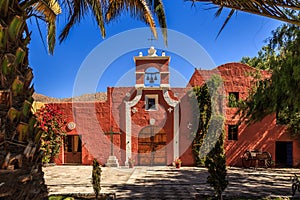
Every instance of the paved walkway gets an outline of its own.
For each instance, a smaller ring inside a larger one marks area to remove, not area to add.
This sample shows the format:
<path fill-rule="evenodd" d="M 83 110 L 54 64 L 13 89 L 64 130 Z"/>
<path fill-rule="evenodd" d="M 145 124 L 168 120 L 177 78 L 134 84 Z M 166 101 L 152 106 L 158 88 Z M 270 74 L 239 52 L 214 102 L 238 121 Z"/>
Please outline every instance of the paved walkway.
<path fill-rule="evenodd" d="M 211 195 L 213 191 L 206 182 L 208 174 L 206 168 L 184 167 L 178 169 L 171 167 L 146 167 L 124 168 L 112 168 L 102 167 L 101 189 L 101 193 L 109 193 L 113 192 L 117 194 L 117 199 L 194 199 L 197 194 L 201 194 L 201 199 L 207 195 Z M 228 176 L 229 184 L 223 195 L 228 198 L 241 197 L 274 197 L 278 196 L 285 197 L 291 197 L 291 176 L 295 173 L 300 174 L 300 169 L 250 169 L 228 168 Z M 45 181 L 48 186 L 50 194 L 66 194 L 75 193 L 88 194 L 93 192 L 91 181 L 91 176 L 92 166 L 50 166 L 44 168 L 45 176 Z M 297 193 L 294 199 L 300 199 L 300 193 Z"/>

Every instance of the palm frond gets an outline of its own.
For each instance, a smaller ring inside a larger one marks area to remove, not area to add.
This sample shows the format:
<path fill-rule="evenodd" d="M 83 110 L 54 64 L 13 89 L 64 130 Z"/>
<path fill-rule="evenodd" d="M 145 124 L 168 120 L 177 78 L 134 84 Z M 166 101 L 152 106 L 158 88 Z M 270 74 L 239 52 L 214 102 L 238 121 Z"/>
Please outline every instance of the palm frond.
<path fill-rule="evenodd" d="M 66 0 L 65 4 L 64 4 L 68 14 L 68 22 L 67 22 L 59 36 L 59 39 L 60 43 L 66 39 L 72 27 L 77 23 L 81 21 L 81 19 L 86 11 L 85 12 L 86 6 L 85 1 L 83 0 Z"/>
<path fill-rule="evenodd" d="M 48 50 L 50 54 L 53 54 L 56 41 L 56 19 L 57 15 L 61 13 L 61 8 L 57 1 L 58 0 L 48 0 L 50 1 L 44 0 L 40 0 L 33 6 L 35 10 L 41 14 L 44 18 L 47 24 L 47 36 Z"/>
<path fill-rule="evenodd" d="M 54 53 L 54 49 L 56 41 L 56 25 L 55 21 L 53 22 L 54 21 L 50 21 L 49 20 L 47 29 L 48 33 L 47 35 L 48 49 L 50 54 L 53 54 Z"/>
<path fill-rule="evenodd" d="M 45 50 L 46 53 L 47 51 L 46 45 L 42 34 L 42 33 L 38 19 L 39 18 L 35 18 L 37 26 L 38 31 L 42 42 L 43 46 Z"/>
<path fill-rule="evenodd" d="M 218 33 L 216 38 L 218 38 L 221 33 L 231 18 L 235 11 L 233 8 L 228 15 L 226 19 Z"/>
<path fill-rule="evenodd" d="M 222 6 L 220 7 L 219 8 L 216 12 L 215 15 L 215 17 L 219 17 L 220 16 L 222 12 L 224 7 Z"/>
<path fill-rule="evenodd" d="M 98 0 L 87 0 L 87 2 L 89 5 L 91 9 L 96 20 L 101 32 L 103 39 L 106 36 L 104 24 L 103 9 L 103 7 L 100 1 Z"/>
<path fill-rule="evenodd" d="M 37 11 L 46 17 L 47 20 L 51 21 L 56 20 L 56 16 L 61 13 L 61 8 L 57 1 L 55 0 L 48 0 L 50 1 L 44 0 L 39 0 L 41 1 L 37 1 L 37 3 L 33 6 L 36 11 Z"/>
<path fill-rule="evenodd" d="M 124 9 L 125 4 L 124 4 L 123 0 L 111 0 L 109 4 L 108 9 L 105 15 L 106 17 L 106 21 L 109 22 L 113 20 L 119 16 L 120 16 L 121 13 Z"/>
<path fill-rule="evenodd" d="M 106 21 L 109 22 L 113 20 L 117 17 L 124 11 L 129 11 L 132 17 L 138 18 L 139 19 L 147 24 L 149 24 L 151 30 L 155 38 L 157 38 L 157 35 L 155 22 L 150 9 L 146 1 L 144 0 L 111 0 L 109 3 L 108 8 L 106 14 Z"/>
<path fill-rule="evenodd" d="M 300 2 L 296 0 L 242 0 L 190 0 L 188 1 L 197 2 L 209 2 L 209 3 L 223 7 L 229 8 L 237 11 L 237 10 L 249 13 L 267 17 L 279 20 L 297 25 L 300 25 L 300 21 L 295 15 L 291 14 L 290 10 L 291 11 L 299 11 L 300 9 Z"/>
<path fill-rule="evenodd" d="M 153 0 L 154 2 L 154 13 L 156 14 L 158 21 L 160 28 L 161 26 L 163 37 L 164 37 L 164 41 L 167 46 L 167 27 L 166 16 L 164 6 L 162 0 Z"/>
<path fill-rule="evenodd" d="M 59 36 L 60 43 L 66 39 L 71 29 L 76 23 L 80 23 L 84 16 L 90 13 L 90 11 L 91 11 L 96 20 L 98 26 L 101 32 L 103 38 L 106 35 L 105 30 L 105 24 L 103 11 L 106 9 L 107 1 L 105 0 L 65 0 L 63 5 L 67 11 L 68 16 L 67 18 L 67 22 Z"/>
<path fill-rule="evenodd" d="M 293 24 L 300 26 L 300 21 L 298 17 L 299 12 L 300 8 L 300 2 L 297 0 L 240 0 L 185 0 L 190 1 L 194 3 L 197 2 L 203 2 L 213 4 L 219 6 L 219 8 L 216 13 L 215 16 L 219 17 L 224 7 L 232 9 L 231 10 L 225 21 L 222 26 L 217 36 L 218 37 L 225 27 L 230 19 L 234 12 L 239 11 L 247 12 L 248 13 L 262 16 L 274 19 Z"/>

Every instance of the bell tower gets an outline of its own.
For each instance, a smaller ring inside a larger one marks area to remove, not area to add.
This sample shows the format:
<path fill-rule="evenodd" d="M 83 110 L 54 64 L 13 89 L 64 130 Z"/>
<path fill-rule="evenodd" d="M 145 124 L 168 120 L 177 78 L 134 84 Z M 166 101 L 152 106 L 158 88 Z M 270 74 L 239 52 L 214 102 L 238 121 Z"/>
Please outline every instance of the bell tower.
<path fill-rule="evenodd" d="M 136 82 L 135 87 L 140 89 L 147 88 L 152 88 L 169 89 L 170 86 L 169 81 L 169 67 L 170 57 L 165 55 L 165 52 L 162 52 L 160 56 L 158 54 L 157 56 L 157 51 L 152 45 L 148 50 L 148 55 L 144 56 L 142 52 L 139 53 L 139 56 L 134 56 L 134 60 L 136 67 Z"/>

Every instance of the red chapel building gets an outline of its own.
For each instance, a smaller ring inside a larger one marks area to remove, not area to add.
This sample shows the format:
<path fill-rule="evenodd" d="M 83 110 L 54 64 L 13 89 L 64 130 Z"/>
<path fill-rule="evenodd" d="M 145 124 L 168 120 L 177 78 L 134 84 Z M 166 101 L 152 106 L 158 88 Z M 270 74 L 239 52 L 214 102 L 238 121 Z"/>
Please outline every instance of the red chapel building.
<path fill-rule="evenodd" d="M 224 107 L 225 127 L 225 146 L 227 165 L 232 166 L 242 166 L 241 158 L 246 150 L 253 150 L 268 151 L 278 166 L 300 166 L 300 149 L 299 142 L 290 136 L 285 127 L 276 123 L 276 114 L 271 114 L 260 121 L 250 125 L 238 124 L 240 118 L 235 115 L 237 109 L 228 105 L 228 96 L 234 96 L 236 100 L 246 98 L 253 84 L 253 78 L 248 74 L 256 72 L 256 69 L 241 63 L 228 63 L 211 70 L 195 69 L 187 87 L 183 88 L 171 88 L 170 83 L 170 73 L 169 69 L 170 57 L 163 52 L 159 55 L 152 46 L 145 57 L 142 53 L 134 57 L 135 67 L 135 87 L 107 87 L 106 100 L 98 101 L 94 100 L 53 103 L 63 112 L 67 123 L 66 129 L 67 135 L 59 155 L 55 162 L 59 164 L 91 164 L 94 157 L 102 164 L 110 166 L 128 165 L 130 160 L 134 160 L 136 165 L 171 165 L 176 158 L 181 158 L 183 166 L 191 166 L 195 164 L 192 148 L 192 133 L 194 126 L 192 116 L 193 109 L 196 108 L 196 104 L 191 103 L 191 93 L 192 87 L 203 85 L 213 74 L 217 73 L 222 77 L 225 99 Z M 267 78 L 271 75 L 265 71 L 260 71 L 263 77 Z"/>

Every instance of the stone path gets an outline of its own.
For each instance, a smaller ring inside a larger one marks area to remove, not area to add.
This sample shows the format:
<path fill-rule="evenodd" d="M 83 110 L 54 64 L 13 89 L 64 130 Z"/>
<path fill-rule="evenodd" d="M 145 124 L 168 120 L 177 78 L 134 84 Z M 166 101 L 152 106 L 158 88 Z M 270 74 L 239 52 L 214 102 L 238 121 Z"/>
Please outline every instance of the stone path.
<path fill-rule="evenodd" d="M 202 197 L 211 195 L 213 191 L 206 182 L 208 174 L 206 168 L 184 167 L 178 169 L 171 167 L 146 167 L 124 168 L 112 168 L 102 167 L 101 189 L 101 193 L 116 193 L 118 199 L 194 199 L 197 193 Z M 223 195 L 228 198 L 242 197 L 274 197 L 278 196 L 285 197 L 291 197 L 291 176 L 295 173 L 300 174 L 300 169 L 250 169 L 228 168 L 228 176 L 229 184 Z M 45 176 L 45 181 L 48 186 L 50 194 L 66 194 L 75 193 L 88 194 L 93 193 L 91 181 L 91 176 L 92 166 L 51 166 L 44 168 Z M 300 199 L 300 193 L 297 193 L 294 199 Z"/>

